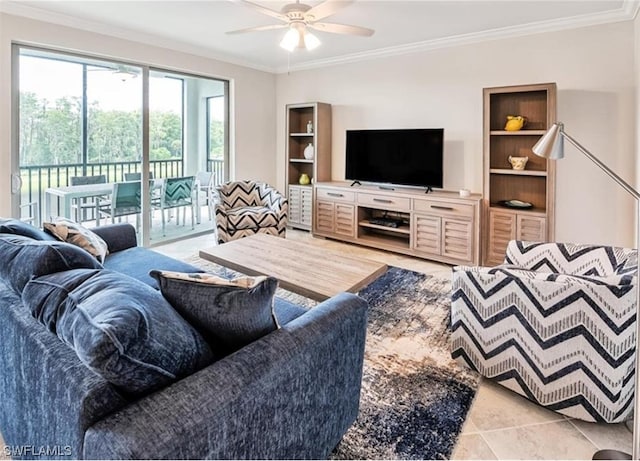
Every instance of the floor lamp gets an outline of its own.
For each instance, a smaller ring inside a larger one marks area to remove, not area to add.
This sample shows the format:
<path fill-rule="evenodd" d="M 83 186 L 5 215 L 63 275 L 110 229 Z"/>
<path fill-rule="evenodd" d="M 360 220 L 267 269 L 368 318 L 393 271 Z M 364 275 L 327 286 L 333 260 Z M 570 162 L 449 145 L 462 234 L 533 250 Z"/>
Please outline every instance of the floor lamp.
<path fill-rule="evenodd" d="M 547 132 L 535 145 L 532 149 L 533 153 L 544 158 L 556 160 L 564 158 L 564 138 L 568 141 L 579 151 L 611 177 L 611 178 L 637 200 L 637 222 L 636 229 L 637 249 L 640 250 L 640 193 L 564 131 L 564 124 L 557 122 Z M 640 337 L 640 319 L 638 319 L 640 298 L 640 283 L 636 282 L 636 337 L 634 407 L 633 440 L 632 455 L 616 450 L 599 450 L 593 455 L 593 460 L 612 459 L 640 459 L 640 399 L 637 392 L 640 388 L 640 374 L 637 367 L 640 362 L 640 349 L 637 344 Z"/>

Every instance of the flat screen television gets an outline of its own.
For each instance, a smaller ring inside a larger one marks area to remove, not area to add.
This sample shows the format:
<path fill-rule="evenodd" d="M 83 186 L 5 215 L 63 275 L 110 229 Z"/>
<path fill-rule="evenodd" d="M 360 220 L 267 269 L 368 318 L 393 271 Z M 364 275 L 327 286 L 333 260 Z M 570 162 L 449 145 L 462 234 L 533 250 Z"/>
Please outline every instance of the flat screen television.
<path fill-rule="evenodd" d="M 433 129 L 403 129 L 347 130 L 346 135 L 346 180 L 414 186 L 443 188 L 443 143 L 444 129 L 440 128 Z"/>

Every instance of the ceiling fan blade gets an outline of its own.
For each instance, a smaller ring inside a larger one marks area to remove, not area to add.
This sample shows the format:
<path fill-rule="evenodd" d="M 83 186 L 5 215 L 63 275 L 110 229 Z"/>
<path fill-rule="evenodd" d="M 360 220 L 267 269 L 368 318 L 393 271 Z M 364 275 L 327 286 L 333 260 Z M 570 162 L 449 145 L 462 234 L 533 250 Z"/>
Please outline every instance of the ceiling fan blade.
<path fill-rule="evenodd" d="M 266 15 L 279 19 L 283 21 L 287 21 L 288 19 L 286 16 L 277 11 L 270 9 L 249 1 L 245 0 L 229 0 L 236 3 L 246 6 L 259 12 Z"/>
<path fill-rule="evenodd" d="M 308 25 L 308 27 L 317 30 L 325 32 L 340 34 L 354 35 L 363 36 L 370 36 L 374 34 L 374 30 L 358 26 L 347 25 L 334 23 L 313 23 Z"/>
<path fill-rule="evenodd" d="M 290 26 L 287 24 L 279 24 L 275 25 L 269 25 L 253 27 L 230 31 L 225 33 L 231 35 L 236 34 L 240 34 L 250 32 L 262 31 L 287 28 Z"/>
<path fill-rule="evenodd" d="M 327 0 L 323 2 L 310 9 L 305 13 L 305 17 L 312 21 L 316 21 L 332 15 L 340 9 L 345 7 L 354 2 L 354 0 Z"/>

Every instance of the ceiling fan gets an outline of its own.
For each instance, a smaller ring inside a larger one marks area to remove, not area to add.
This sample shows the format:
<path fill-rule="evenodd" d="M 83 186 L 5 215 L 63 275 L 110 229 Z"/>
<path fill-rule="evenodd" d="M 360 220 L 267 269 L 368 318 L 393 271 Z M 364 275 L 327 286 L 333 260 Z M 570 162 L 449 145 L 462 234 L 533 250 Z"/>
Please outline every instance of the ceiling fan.
<path fill-rule="evenodd" d="M 111 72 L 113 76 L 119 79 L 124 82 L 133 79 L 137 77 L 139 72 L 133 68 L 123 65 L 106 66 L 106 65 L 93 65 L 87 69 L 90 71 L 106 71 Z"/>
<path fill-rule="evenodd" d="M 371 36 L 375 30 L 357 26 L 333 23 L 317 22 L 334 14 L 340 9 L 355 1 L 353 0 L 327 0 L 313 7 L 297 1 L 284 6 L 279 12 L 246 0 L 231 0 L 237 3 L 244 5 L 261 13 L 283 21 L 285 24 L 277 24 L 247 28 L 226 32 L 232 34 L 279 29 L 289 29 L 280 43 L 281 47 L 291 52 L 297 48 L 311 50 L 320 45 L 320 40 L 307 29 L 312 29 L 325 32 L 340 34 L 364 36 Z"/>

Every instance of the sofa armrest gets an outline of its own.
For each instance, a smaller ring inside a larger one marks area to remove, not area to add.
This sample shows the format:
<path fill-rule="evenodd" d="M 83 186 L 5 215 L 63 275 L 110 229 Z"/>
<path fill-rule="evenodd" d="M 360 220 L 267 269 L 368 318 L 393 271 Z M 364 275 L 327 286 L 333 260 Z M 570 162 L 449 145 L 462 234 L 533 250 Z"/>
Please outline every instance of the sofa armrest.
<path fill-rule="evenodd" d="M 355 295 L 343 293 L 322 303 L 288 324 L 227 357 L 157 393 L 148 396 L 117 412 L 91 427 L 85 434 L 85 458 L 228 459 L 324 459 L 337 444 L 358 413 L 366 329 L 367 303 Z"/>
<path fill-rule="evenodd" d="M 107 244 L 110 253 L 112 253 L 135 247 L 137 246 L 137 237 L 135 228 L 130 224 L 124 223 L 106 225 L 90 229 L 95 233 L 101 237 Z"/>

